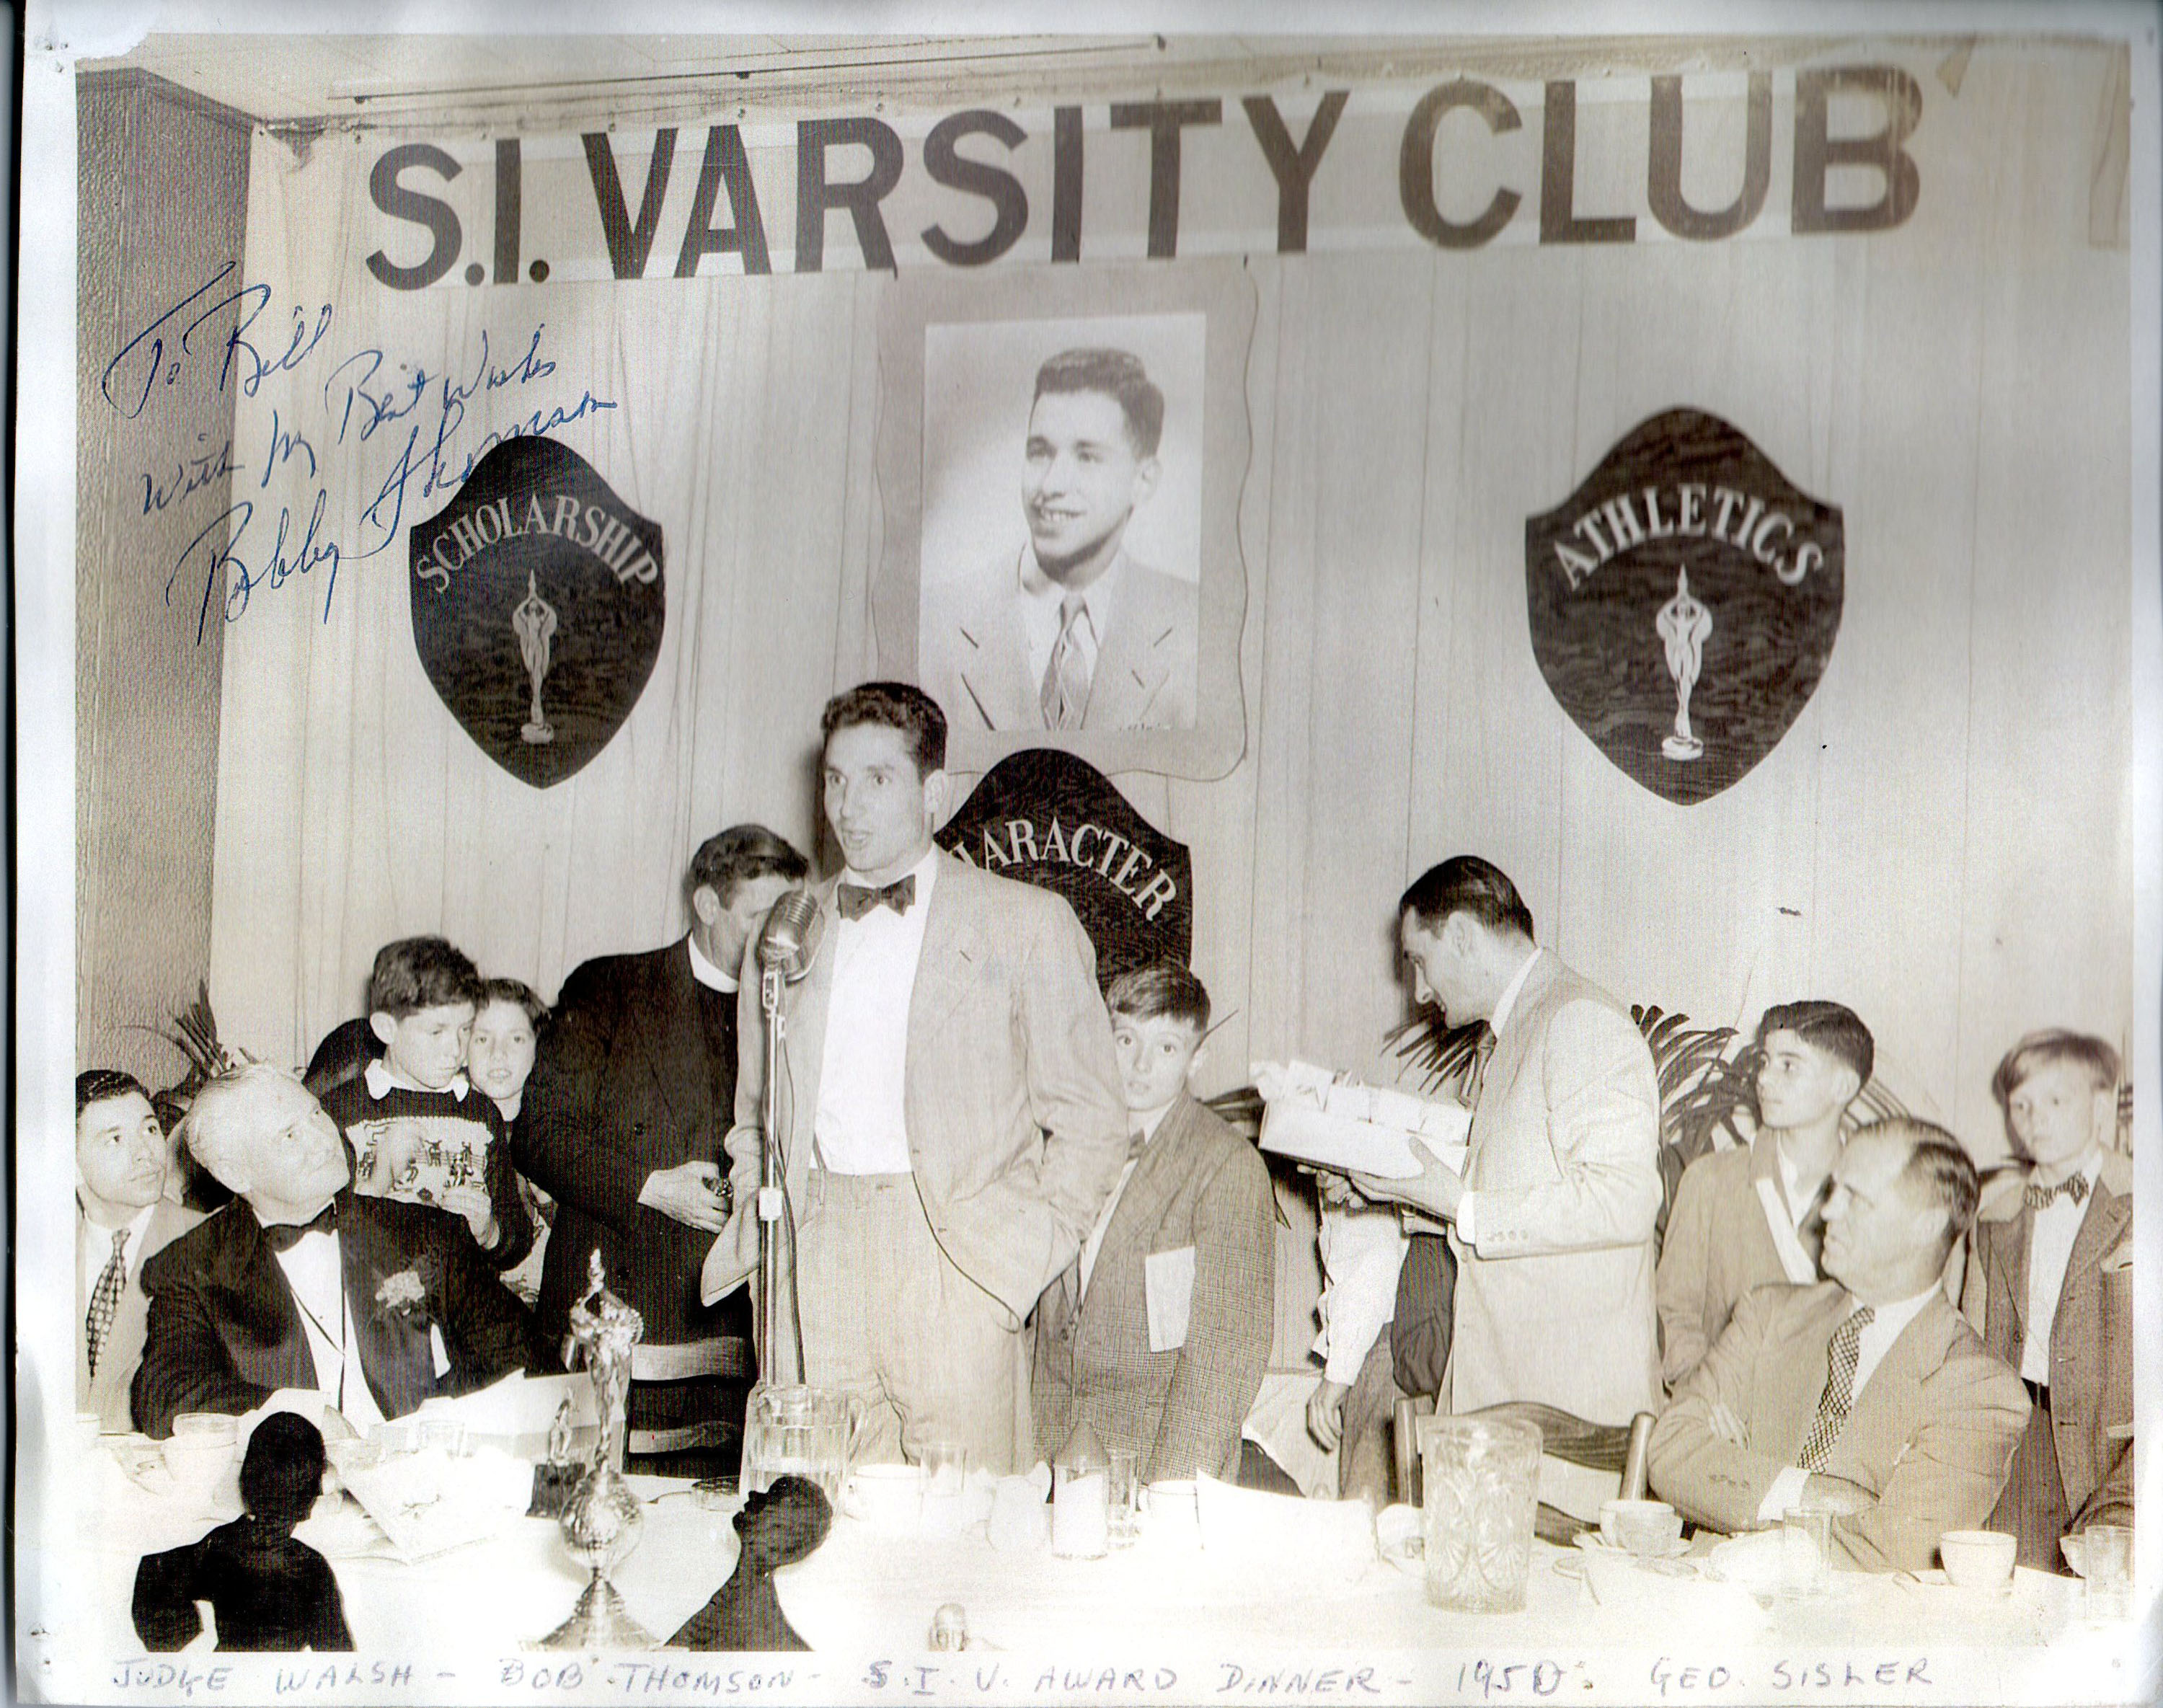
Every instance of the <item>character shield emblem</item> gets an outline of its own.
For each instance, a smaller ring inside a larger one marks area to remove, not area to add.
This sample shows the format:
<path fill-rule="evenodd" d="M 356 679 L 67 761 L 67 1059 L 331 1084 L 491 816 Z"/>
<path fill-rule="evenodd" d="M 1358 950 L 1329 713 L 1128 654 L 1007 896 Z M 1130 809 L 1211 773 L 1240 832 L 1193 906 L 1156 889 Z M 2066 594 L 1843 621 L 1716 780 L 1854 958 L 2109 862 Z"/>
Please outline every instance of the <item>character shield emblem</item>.
<path fill-rule="evenodd" d="M 661 528 L 630 509 L 574 450 L 543 437 L 516 437 L 490 448 L 448 505 L 409 532 L 413 628 L 420 660 L 444 705 L 484 752 L 527 785 L 543 789 L 577 773 L 610 741 L 640 696 L 657 661 L 666 616 Z"/>
<path fill-rule="evenodd" d="M 1820 680 L 1838 631 L 1844 587 L 1841 511 L 1802 492 L 1736 427 L 1705 412 L 1684 407 L 1652 417 L 1619 442 L 1564 504 L 1525 525 L 1531 641 L 1542 674 L 1563 709 L 1609 759 L 1647 789 L 1680 805 L 1706 799 L 1740 779 L 1780 741 Z"/>

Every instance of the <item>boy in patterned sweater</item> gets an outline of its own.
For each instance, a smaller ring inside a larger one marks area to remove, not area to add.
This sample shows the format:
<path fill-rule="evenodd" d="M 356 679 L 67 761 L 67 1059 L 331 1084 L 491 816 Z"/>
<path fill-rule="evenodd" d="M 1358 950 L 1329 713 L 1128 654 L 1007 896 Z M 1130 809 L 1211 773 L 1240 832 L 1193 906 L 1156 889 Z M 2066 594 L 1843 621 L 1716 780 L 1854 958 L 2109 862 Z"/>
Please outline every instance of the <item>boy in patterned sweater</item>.
<path fill-rule="evenodd" d="M 369 1025 L 385 1050 L 359 1077 L 332 1088 L 322 1104 L 343 1129 L 353 1154 L 355 1192 L 432 1205 L 462 1216 L 483 1253 L 500 1271 L 513 1270 L 532 1247 L 535 1230 L 513 1170 L 507 1128 L 492 1099 L 470 1086 L 464 1066 L 482 982 L 471 960 L 442 937 L 424 936 L 394 940 L 378 951 L 368 987 Z"/>

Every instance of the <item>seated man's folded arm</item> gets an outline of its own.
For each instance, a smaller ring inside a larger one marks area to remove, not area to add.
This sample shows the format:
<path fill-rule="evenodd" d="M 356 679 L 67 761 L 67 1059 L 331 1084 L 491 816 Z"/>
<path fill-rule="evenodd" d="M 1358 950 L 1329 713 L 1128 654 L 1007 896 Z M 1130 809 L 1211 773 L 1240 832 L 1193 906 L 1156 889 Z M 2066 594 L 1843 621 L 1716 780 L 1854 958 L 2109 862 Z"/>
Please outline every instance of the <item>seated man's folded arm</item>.
<path fill-rule="evenodd" d="M 1732 1533 L 1756 1527 L 1761 1503 L 1783 1465 L 1764 1451 L 1726 1439 L 1714 1423 L 1715 1407 L 1723 1406 L 1737 1416 L 1747 1416 L 1746 1401 L 1755 1365 L 1764 1344 L 1764 1318 L 1754 1292 L 1742 1300 L 1729 1328 L 1677 1391 L 1655 1423 L 1647 1455 L 1652 1491 L 1698 1524 Z"/>

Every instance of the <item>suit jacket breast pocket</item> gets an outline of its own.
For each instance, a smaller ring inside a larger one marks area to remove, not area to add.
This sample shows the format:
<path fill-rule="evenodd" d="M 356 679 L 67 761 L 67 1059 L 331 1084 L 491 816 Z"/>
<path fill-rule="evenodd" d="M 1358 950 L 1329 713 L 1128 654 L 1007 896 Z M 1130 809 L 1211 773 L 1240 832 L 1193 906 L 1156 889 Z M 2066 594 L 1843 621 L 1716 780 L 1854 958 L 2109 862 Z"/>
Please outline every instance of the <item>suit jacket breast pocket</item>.
<path fill-rule="evenodd" d="M 1190 1245 L 1148 1254 L 1144 1260 L 1145 1303 L 1150 1349 L 1155 1354 L 1183 1348 L 1189 1329 L 1196 1260 L 1196 1247 Z"/>

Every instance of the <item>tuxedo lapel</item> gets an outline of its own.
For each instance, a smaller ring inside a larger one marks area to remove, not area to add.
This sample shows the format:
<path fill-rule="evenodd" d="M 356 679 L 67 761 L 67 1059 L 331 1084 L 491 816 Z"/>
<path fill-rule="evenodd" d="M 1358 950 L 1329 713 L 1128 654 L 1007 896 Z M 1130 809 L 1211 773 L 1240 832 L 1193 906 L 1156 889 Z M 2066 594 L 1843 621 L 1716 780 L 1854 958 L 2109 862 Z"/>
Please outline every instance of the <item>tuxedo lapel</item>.
<path fill-rule="evenodd" d="M 350 1312 L 362 1372 L 385 1419 L 411 1412 L 436 1389 L 427 1323 L 442 1307 L 443 1280 L 440 1259 L 435 1253 L 406 1250 L 373 1207 L 374 1201 L 363 1201 L 348 1192 L 339 1200 L 339 1244 L 345 1302 Z M 410 1272 L 421 1281 L 427 1292 L 426 1302 L 410 1318 L 378 1304 L 377 1293 L 393 1276 Z"/>
<path fill-rule="evenodd" d="M 253 1212 L 244 1200 L 236 1199 L 211 1218 L 221 1226 L 207 1267 L 206 1285 L 219 1311 L 245 1344 L 233 1349 L 245 1378 L 271 1386 L 315 1387 L 317 1377 L 296 1302 Z"/>

